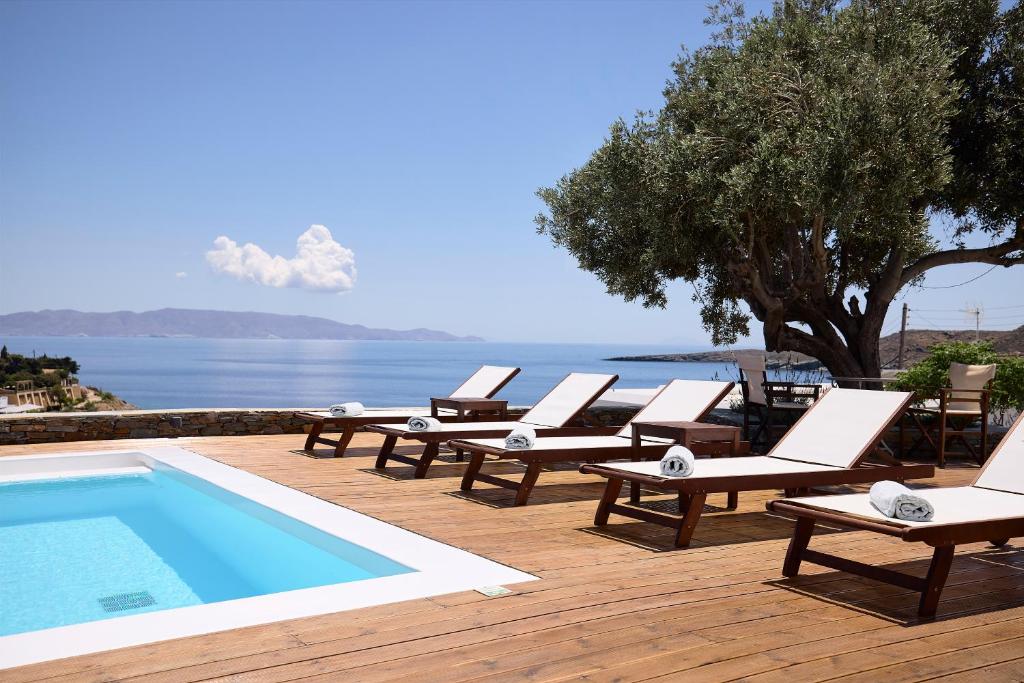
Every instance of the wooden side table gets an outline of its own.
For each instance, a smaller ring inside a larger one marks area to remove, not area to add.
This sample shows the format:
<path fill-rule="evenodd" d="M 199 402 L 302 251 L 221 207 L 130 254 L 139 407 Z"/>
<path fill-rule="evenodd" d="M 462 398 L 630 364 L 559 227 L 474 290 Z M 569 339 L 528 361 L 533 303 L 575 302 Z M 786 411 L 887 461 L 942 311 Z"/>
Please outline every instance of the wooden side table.
<path fill-rule="evenodd" d="M 431 416 L 438 417 L 440 408 L 456 410 L 456 422 L 465 422 L 467 413 L 472 413 L 476 414 L 486 412 L 495 413 L 498 420 L 507 420 L 507 400 L 503 400 L 488 398 L 468 397 L 464 398 L 432 397 L 431 402 Z"/>
<path fill-rule="evenodd" d="M 643 437 L 650 437 L 670 439 L 676 443 L 685 446 L 696 454 L 714 457 L 739 455 L 742 450 L 741 427 L 686 421 L 657 421 L 653 422 L 632 422 L 632 445 L 634 452 L 634 461 L 640 461 L 641 444 Z M 640 485 L 635 482 L 630 482 L 630 504 L 638 504 L 640 497 Z M 735 509 L 738 505 L 738 492 L 728 492 L 728 509 Z M 681 505 L 686 501 L 680 500 Z"/>
<path fill-rule="evenodd" d="M 478 397 L 462 397 L 458 398 L 444 397 L 431 397 L 431 416 L 437 418 L 441 408 L 456 410 L 455 422 L 465 422 L 467 413 L 472 413 L 475 419 L 482 413 L 494 413 L 497 420 L 502 421 L 507 420 L 507 400 Z M 461 449 L 456 449 L 455 456 L 457 462 L 463 462 L 464 454 Z"/>

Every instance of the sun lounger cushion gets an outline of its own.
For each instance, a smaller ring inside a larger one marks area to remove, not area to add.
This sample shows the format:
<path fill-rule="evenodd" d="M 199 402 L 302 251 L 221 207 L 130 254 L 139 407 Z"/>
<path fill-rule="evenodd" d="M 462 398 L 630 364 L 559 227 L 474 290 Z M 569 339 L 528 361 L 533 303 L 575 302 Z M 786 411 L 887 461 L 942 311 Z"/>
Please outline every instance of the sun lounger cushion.
<path fill-rule="evenodd" d="M 358 416 L 361 420 L 378 418 L 382 419 L 401 418 L 407 418 L 417 416 L 428 416 L 432 413 L 429 408 L 416 408 L 400 409 L 383 410 L 367 409 Z M 330 418 L 335 417 L 328 411 L 312 411 L 307 414 L 325 418 Z"/>
<path fill-rule="evenodd" d="M 986 521 L 1010 518 L 1024 517 L 1024 495 L 968 486 L 917 490 L 920 494 L 928 499 L 936 510 L 930 522 L 919 522 L 893 519 L 885 516 L 872 505 L 868 494 L 850 494 L 838 496 L 822 496 L 794 498 L 793 502 L 823 510 L 849 514 L 877 521 L 882 521 L 900 526 L 930 526 Z"/>
<path fill-rule="evenodd" d="M 698 459 L 695 464 L 694 471 L 687 479 L 695 480 L 703 478 L 713 478 L 729 476 L 748 476 L 816 472 L 831 472 L 842 469 L 825 465 L 783 460 L 766 456 L 746 456 L 748 457 Z M 603 467 L 630 473 L 637 473 L 656 477 L 660 477 L 660 463 L 655 461 L 611 463 Z"/>
<path fill-rule="evenodd" d="M 442 423 L 439 428 L 430 432 L 432 434 L 450 432 L 454 433 L 461 432 L 484 431 L 501 431 L 506 430 L 510 432 L 520 426 L 520 423 L 515 421 L 491 421 L 487 422 L 468 422 Z M 407 429 L 407 426 L 401 425 L 392 425 L 384 424 L 379 426 L 391 429 Z M 500 443 L 504 444 L 504 439 L 499 439 Z"/>
<path fill-rule="evenodd" d="M 531 451 L 547 451 L 581 449 L 630 448 L 631 441 L 622 437 L 613 435 L 606 436 L 577 436 L 555 437 L 539 437 L 535 441 Z M 505 439 L 471 439 L 473 445 L 497 449 L 505 449 Z M 660 440 L 656 441 L 644 439 L 645 444 L 663 446 L 667 444 Z"/>

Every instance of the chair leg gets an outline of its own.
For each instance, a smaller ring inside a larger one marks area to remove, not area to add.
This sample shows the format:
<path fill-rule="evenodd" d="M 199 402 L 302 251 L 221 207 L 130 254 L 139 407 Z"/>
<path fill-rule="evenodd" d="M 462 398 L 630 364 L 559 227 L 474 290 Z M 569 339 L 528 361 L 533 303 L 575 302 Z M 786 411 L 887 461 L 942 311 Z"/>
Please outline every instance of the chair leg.
<path fill-rule="evenodd" d="M 426 445 L 414 472 L 414 478 L 421 479 L 425 478 L 428 469 L 430 465 L 437 456 L 439 452 L 440 444 L 435 441 Z"/>
<path fill-rule="evenodd" d="M 485 454 L 481 452 L 472 452 L 468 466 L 464 473 L 461 485 L 461 491 L 471 491 L 476 477 L 480 470 L 485 459 Z"/>
<path fill-rule="evenodd" d="M 324 422 L 315 422 L 312 426 L 304 445 L 304 450 L 312 453 L 314 449 L 317 439 L 320 435 L 324 427 Z"/>
<path fill-rule="evenodd" d="M 385 439 L 378 454 L 375 464 L 375 469 L 383 469 L 386 467 L 388 459 L 394 448 L 397 442 L 397 436 L 389 436 L 391 435 L 385 437 Z"/>
<path fill-rule="evenodd" d="M 675 540 L 675 547 L 686 547 L 688 546 L 701 515 L 706 498 L 706 494 L 700 493 L 690 495 L 689 504 L 686 513 L 680 521 Z"/>
<path fill-rule="evenodd" d="M 920 600 L 918 613 L 921 618 L 933 618 L 950 569 L 955 549 L 955 545 L 936 546 L 928 573 L 925 580 L 925 586 Z"/>
<path fill-rule="evenodd" d="M 797 520 L 794 532 L 784 562 L 782 574 L 787 577 L 794 577 L 798 575 L 803 553 L 806 549 L 812 536 L 815 525 L 815 519 L 800 516 Z"/>
<path fill-rule="evenodd" d="M 988 460 L 988 423 L 987 414 L 983 412 L 981 419 L 981 443 L 979 464 L 982 465 Z"/>
<path fill-rule="evenodd" d="M 609 478 L 604 492 L 600 500 L 595 517 L 594 526 L 604 526 L 607 524 L 610 512 L 610 507 L 617 499 L 623 485 L 623 480 L 614 478 Z"/>
<path fill-rule="evenodd" d="M 939 468 L 945 468 L 946 434 L 947 427 L 945 415 L 940 416 L 939 432 L 938 455 L 938 464 Z"/>
<path fill-rule="evenodd" d="M 342 433 L 335 448 L 334 457 L 343 457 L 345 451 L 354 435 L 355 427 L 348 426 L 344 428 Z"/>
<path fill-rule="evenodd" d="M 514 504 L 516 506 L 526 505 L 530 494 L 539 476 L 541 465 L 539 462 L 531 462 L 528 465 L 525 473 L 516 492 Z"/>

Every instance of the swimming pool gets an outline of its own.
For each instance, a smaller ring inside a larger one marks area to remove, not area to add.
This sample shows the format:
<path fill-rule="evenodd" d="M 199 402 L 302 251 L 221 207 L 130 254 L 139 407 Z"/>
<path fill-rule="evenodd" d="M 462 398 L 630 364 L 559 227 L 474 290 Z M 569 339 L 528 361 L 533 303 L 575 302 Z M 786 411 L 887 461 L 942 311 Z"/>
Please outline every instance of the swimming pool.
<path fill-rule="evenodd" d="M 0 458 L 0 668 L 171 638 L 457 591 L 529 580 L 534 577 L 176 447 L 143 450 Z"/>

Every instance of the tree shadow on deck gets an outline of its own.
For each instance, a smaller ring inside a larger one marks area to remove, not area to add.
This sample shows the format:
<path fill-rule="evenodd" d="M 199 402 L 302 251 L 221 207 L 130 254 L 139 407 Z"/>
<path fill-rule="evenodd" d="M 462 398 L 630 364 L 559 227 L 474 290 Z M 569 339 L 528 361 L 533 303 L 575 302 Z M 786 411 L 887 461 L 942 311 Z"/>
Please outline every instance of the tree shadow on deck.
<path fill-rule="evenodd" d="M 840 571 L 832 570 L 769 581 L 769 585 L 882 619 L 901 626 L 912 626 L 933 621 L 949 620 L 977 613 L 1000 611 L 1024 605 L 1024 549 L 1009 547 L 991 548 L 957 554 L 938 605 L 938 611 L 935 619 L 920 619 L 917 614 L 920 593 Z M 916 560 L 877 565 L 887 569 L 923 577 L 928 570 L 931 558 L 923 557 Z"/>

